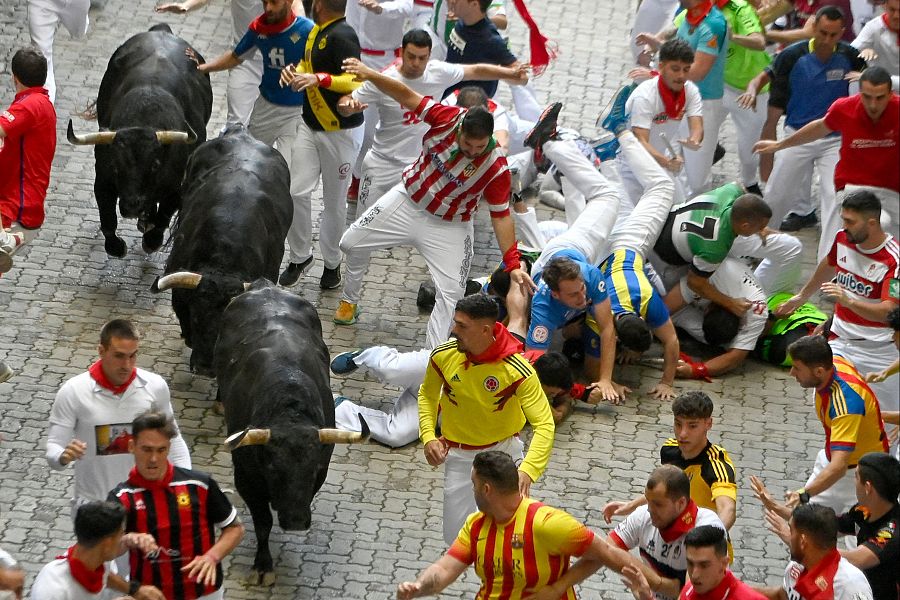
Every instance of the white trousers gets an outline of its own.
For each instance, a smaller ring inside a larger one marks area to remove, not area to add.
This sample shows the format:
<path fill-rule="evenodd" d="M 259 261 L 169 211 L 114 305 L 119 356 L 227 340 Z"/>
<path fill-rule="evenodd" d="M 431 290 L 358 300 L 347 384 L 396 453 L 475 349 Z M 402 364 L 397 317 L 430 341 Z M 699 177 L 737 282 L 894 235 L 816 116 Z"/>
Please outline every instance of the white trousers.
<path fill-rule="evenodd" d="M 802 271 L 802 244 L 798 238 L 786 233 L 778 232 L 767 236 L 764 243 L 759 235 L 736 237 L 729 253 L 730 257 L 745 259 L 762 259 L 754 273 L 756 279 L 768 296 L 781 292 L 793 293 Z"/>
<path fill-rule="evenodd" d="M 624 193 L 631 208 L 635 206 L 643 193 L 643 186 L 631 170 L 630 165 L 619 157 L 616 161 L 619 175 Z M 684 168 L 677 174 L 665 169 L 666 174 L 672 179 L 674 187 L 674 194 L 673 207 L 683 203 L 688 200 L 687 191 L 687 180 Z M 620 218 L 626 216 L 620 211 Z"/>
<path fill-rule="evenodd" d="M 457 448 L 451 448 L 444 464 L 443 538 L 448 547 L 456 538 L 468 515 L 477 511 L 472 485 L 471 476 L 472 465 L 475 457 L 478 453 L 488 450 L 504 452 L 510 455 L 518 466 L 524 458 L 524 445 L 519 437 L 511 437 L 497 443 L 492 447 L 480 450 L 464 450 Z"/>
<path fill-rule="evenodd" d="M 723 100 L 723 107 L 726 113 L 730 116 L 736 131 L 736 140 L 740 165 L 741 182 L 745 187 L 758 183 L 759 155 L 753 153 L 753 146 L 759 139 L 766 120 L 769 93 L 767 92 L 757 95 L 757 110 L 741 108 L 737 103 L 737 98 L 744 92 L 726 85 Z"/>
<path fill-rule="evenodd" d="M 837 136 L 824 138 L 810 143 L 785 149 L 776 153 L 773 170 L 765 189 L 765 201 L 771 206 L 773 214 L 770 223 L 777 227 L 788 213 L 797 196 L 797 191 L 803 185 L 812 180 L 813 169 L 817 170 L 819 178 L 819 193 L 820 213 L 823 225 L 823 233 L 820 237 L 819 251 L 817 257 L 817 262 L 821 261 L 827 254 L 834 239 L 834 233 L 826 241 L 824 231 L 825 223 L 832 223 L 835 217 L 840 221 L 840 208 L 836 201 L 834 182 L 834 170 L 838 161 L 841 138 Z M 795 130 L 785 126 L 785 136 L 792 134 Z"/>
<path fill-rule="evenodd" d="M 566 231 L 569 227 L 566 223 L 559 221 L 538 221 L 536 210 L 532 207 L 528 207 L 526 213 L 512 212 L 520 242 L 528 247 L 540 250 L 543 250 L 549 240 Z"/>
<path fill-rule="evenodd" d="M 722 99 L 702 100 L 703 140 L 700 148 L 695 151 L 684 147 L 685 174 L 686 174 L 689 196 L 696 195 L 707 190 L 715 151 L 718 141 L 719 131 L 727 115 Z M 685 120 L 681 128 L 688 127 Z"/>
<path fill-rule="evenodd" d="M 48 89 L 50 101 L 55 104 L 56 89 L 53 64 L 53 43 L 57 26 L 61 23 L 73 38 L 77 39 L 86 35 L 89 25 L 89 16 L 90 0 L 28 0 L 27 6 L 28 10 L 29 31 L 32 42 L 41 52 L 47 60 L 47 77 L 44 87 Z"/>
<path fill-rule="evenodd" d="M 426 346 L 429 350 L 447 339 L 456 302 L 464 296 L 466 280 L 473 256 L 474 232 L 472 222 L 448 222 L 429 213 L 410 199 L 402 182 L 390 190 L 349 227 L 341 239 L 340 248 L 347 256 L 342 299 L 353 304 L 359 303 L 362 280 L 367 268 L 370 252 L 399 245 L 409 245 L 417 249 L 425 261 L 434 282 L 436 291 L 436 302 L 427 326 Z"/>
<path fill-rule="evenodd" d="M 641 33 L 650 33 L 655 34 L 671 23 L 679 4 L 678 0 L 642 0 L 637 10 L 631 32 L 631 37 L 629 42 L 635 61 L 642 48 L 635 43 L 635 38 Z"/>
<path fill-rule="evenodd" d="M 262 75 L 262 62 L 258 53 L 254 53 L 252 57 L 246 60 L 228 72 L 227 93 L 227 115 L 226 126 L 239 123 L 249 125 L 251 113 L 259 95 L 259 87 Z M 295 107 L 299 115 L 301 107 Z"/>
<path fill-rule="evenodd" d="M 387 161 L 376 156 L 370 151 L 366 155 L 362 163 L 357 204 L 357 218 L 403 179 L 402 175 L 405 165 Z"/>
<path fill-rule="evenodd" d="M 325 267 L 331 269 L 338 268 L 343 260 L 339 243 L 345 228 L 347 213 L 346 195 L 350 182 L 351 163 L 355 158 L 358 146 L 352 129 L 332 131 L 315 131 L 301 120 L 292 152 L 300 168 L 296 170 L 292 169 L 291 194 L 295 198 L 293 221 L 287 237 L 290 250 L 290 263 L 301 263 L 312 256 L 312 193 L 316 190 L 321 176 L 323 191 L 323 202 L 319 232 L 319 245 Z"/>
<path fill-rule="evenodd" d="M 810 503 L 831 507 L 838 516 L 845 513 L 857 502 L 855 487 L 855 469 L 847 469 L 846 473 L 830 487 L 821 493 L 811 497 Z M 805 486 L 809 486 L 829 464 L 824 448 L 817 455 L 812 472 Z"/>

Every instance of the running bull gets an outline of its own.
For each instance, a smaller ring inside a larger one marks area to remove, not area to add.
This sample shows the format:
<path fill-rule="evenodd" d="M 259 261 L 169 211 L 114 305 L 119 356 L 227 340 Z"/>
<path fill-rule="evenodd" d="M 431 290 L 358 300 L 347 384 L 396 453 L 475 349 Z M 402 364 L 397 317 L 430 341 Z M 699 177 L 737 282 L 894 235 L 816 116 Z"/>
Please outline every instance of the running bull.
<path fill-rule="evenodd" d="M 214 349 L 222 313 L 230 300 L 244 291 L 245 283 L 261 278 L 276 281 L 284 251 L 284 242 L 292 221 L 293 207 L 290 192 L 290 173 L 286 162 L 276 150 L 256 140 L 238 125 L 231 127 L 220 137 L 200 145 L 189 160 L 182 189 L 183 205 L 173 227 L 170 252 L 165 269 L 166 275 L 154 282 L 153 292 L 172 288 L 172 302 L 186 345 L 192 349 L 190 364 L 192 372 L 212 377 Z"/>
<path fill-rule="evenodd" d="M 257 550 L 250 581 L 270 585 L 274 582 L 273 561 L 267 544 L 273 521 L 271 509 L 278 513 L 279 524 L 283 530 L 307 530 L 311 523 L 311 501 L 325 481 L 334 444 L 365 441 L 369 428 L 361 418 L 361 432 L 334 430 L 334 406 L 329 373 L 329 352 L 323 340 L 320 318 L 310 303 L 263 280 L 257 280 L 248 291 L 236 297 L 223 312 L 215 353 L 215 369 L 229 437 L 225 442 L 232 451 L 235 485 L 251 513 L 257 540 Z"/>
<path fill-rule="evenodd" d="M 212 93 L 209 76 L 197 70 L 197 65 L 204 60 L 188 43 L 174 35 L 166 24 L 161 24 L 129 39 L 114 52 L 101 82 L 96 104 L 99 132 L 80 135 L 75 133 L 70 119 L 67 135 L 70 144 L 95 146 L 95 180 L 94 189 L 106 251 L 111 256 L 124 257 L 127 250 L 126 242 L 116 235 L 117 224 L 116 203 L 123 218 L 137 218 L 144 251 L 151 254 L 160 248 L 171 217 L 181 206 L 180 188 L 188 158 L 196 143 L 206 140 L 206 125 L 211 115 Z"/>

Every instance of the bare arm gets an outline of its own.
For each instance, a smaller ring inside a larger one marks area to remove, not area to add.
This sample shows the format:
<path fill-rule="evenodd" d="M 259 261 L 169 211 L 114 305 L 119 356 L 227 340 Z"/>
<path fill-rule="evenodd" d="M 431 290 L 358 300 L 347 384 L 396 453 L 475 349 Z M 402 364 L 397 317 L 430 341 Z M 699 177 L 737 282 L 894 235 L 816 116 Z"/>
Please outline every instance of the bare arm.
<path fill-rule="evenodd" d="M 782 304 L 774 311 L 776 316 L 785 316 L 792 313 L 811 297 L 811 295 L 834 276 L 836 271 L 834 266 L 829 265 L 826 256 L 819 264 L 816 270 L 807 282 L 799 292 L 791 298 Z"/>
<path fill-rule="evenodd" d="M 851 550 L 843 549 L 839 549 L 841 556 L 856 567 L 862 570 L 870 569 L 879 565 L 880 561 L 879 557 L 870 549 L 863 544 Z"/>
<path fill-rule="evenodd" d="M 692 270 L 687 274 L 687 283 L 690 289 L 696 293 L 701 297 L 710 301 L 728 310 L 739 317 L 743 316 L 750 307 L 750 303 L 745 298 L 732 298 L 724 294 L 720 291 L 710 282 L 709 278 L 701 276 Z"/>
<path fill-rule="evenodd" d="M 209 62 L 202 64 L 198 64 L 197 69 L 202 72 L 207 73 L 233 69 L 242 62 L 238 56 L 233 51 L 229 50 Z"/>
<path fill-rule="evenodd" d="M 211 585 L 215 584 L 216 574 L 216 566 L 221 560 L 235 549 L 242 539 L 245 531 L 243 525 L 236 519 L 231 524 L 223 528 L 218 540 L 205 554 L 196 556 L 180 570 L 186 573 L 189 579 Z"/>
<path fill-rule="evenodd" d="M 663 345 L 664 356 L 663 373 L 659 384 L 650 390 L 650 395 L 662 400 L 674 399 L 675 394 L 673 386 L 680 352 L 680 347 L 675 328 L 670 318 L 661 326 L 653 330 L 653 334 L 658 338 Z"/>
<path fill-rule="evenodd" d="M 894 309 L 898 307 L 897 303 L 891 300 L 883 300 L 877 303 L 860 302 L 848 294 L 845 289 L 836 283 L 826 282 L 820 286 L 821 292 L 829 298 L 851 310 L 855 313 L 869 320 L 883 323 L 887 323 L 888 314 Z"/>
<path fill-rule="evenodd" d="M 714 357 L 704 362 L 710 375 L 715 376 L 721 375 L 730 371 L 742 364 L 750 352 L 748 350 L 730 349 L 724 353 Z"/>
<path fill-rule="evenodd" d="M 708 74 L 714 65 L 717 59 L 717 55 L 710 54 L 703 52 L 697 52 L 696 54 L 687 78 L 696 83 L 702 81 Z"/>
<path fill-rule="evenodd" d="M 419 107 L 424 97 L 402 83 L 366 66 L 356 58 L 349 58 L 344 61 L 343 66 L 344 71 L 355 75 L 357 81 L 370 81 L 380 90 L 407 109 L 413 111 Z"/>
<path fill-rule="evenodd" d="M 766 44 L 765 34 L 759 32 L 755 32 L 748 35 L 739 35 L 733 34 L 731 37 L 731 42 L 748 49 L 760 51 L 765 50 Z"/>
<path fill-rule="evenodd" d="M 756 110 L 756 99 L 760 90 L 768 84 L 771 80 L 768 71 L 764 70 L 755 77 L 749 83 L 744 93 L 739 96 L 737 100 L 738 105 L 742 108 Z"/>
<path fill-rule="evenodd" d="M 782 31 L 771 29 L 766 31 L 766 39 L 771 42 L 787 44 L 792 43 L 796 41 L 810 39 L 814 36 L 814 18 L 809 18 L 802 28 L 790 30 Z"/>
<path fill-rule="evenodd" d="M 527 66 L 517 61 L 511 65 L 507 66 L 492 65 L 483 63 L 472 64 L 463 66 L 464 80 L 471 80 L 490 81 L 502 79 L 516 85 L 525 85 L 528 81 L 528 71 Z"/>
<path fill-rule="evenodd" d="M 821 139 L 834 132 L 825 123 L 824 117 L 810 122 L 792 134 L 778 141 L 770 141 L 766 140 L 758 142 L 754 145 L 754 151 L 760 153 L 772 153 L 787 148 L 805 144 Z"/>
<path fill-rule="evenodd" d="M 726 530 L 730 530 L 734 524 L 736 517 L 736 504 L 735 500 L 727 496 L 719 496 L 714 499 L 715 505 L 715 510 L 724 525 Z"/>
<path fill-rule="evenodd" d="M 398 600 L 406 600 L 439 593 L 459 577 L 466 569 L 468 565 L 446 554 L 437 561 L 425 569 L 419 576 L 415 582 L 403 582 L 398 585 L 397 596 Z"/>
<path fill-rule="evenodd" d="M 614 544 L 603 539 L 595 533 L 593 540 L 585 552 L 570 568 L 563 576 L 551 585 L 543 587 L 538 594 L 531 597 L 537 600 L 556 600 L 565 596 L 566 590 L 582 582 L 602 567 L 606 567 L 615 572 L 620 572 L 622 568 L 629 565 L 636 568 L 641 566 L 638 559 Z"/>

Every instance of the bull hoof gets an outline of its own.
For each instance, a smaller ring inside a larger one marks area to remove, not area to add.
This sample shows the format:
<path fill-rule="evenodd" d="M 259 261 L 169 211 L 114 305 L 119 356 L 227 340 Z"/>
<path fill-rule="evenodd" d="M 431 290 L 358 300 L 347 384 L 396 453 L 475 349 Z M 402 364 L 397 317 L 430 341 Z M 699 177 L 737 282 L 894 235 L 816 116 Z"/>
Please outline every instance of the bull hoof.
<path fill-rule="evenodd" d="M 143 235 L 142 247 L 146 254 L 151 254 L 159 250 L 162 245 L 163 239 L 163 230 L 158 228 L 154 228 Z"/>
<path fill-rule="evenodd" d="M 105 243 L 105 251 L 110 256 L 118 258 L 124 258 L 127 252 L 127 246 L 125 242 L 122 238 L 116 236 L 106 238 Z"/>
<path fill-rule="evenodd" d="M 275 579 L 275 573 L 271 571 L 254 571 L 256 570 L 250 572 L 246 580 L 248 585 L 270 587 L 274 585 Z"/>

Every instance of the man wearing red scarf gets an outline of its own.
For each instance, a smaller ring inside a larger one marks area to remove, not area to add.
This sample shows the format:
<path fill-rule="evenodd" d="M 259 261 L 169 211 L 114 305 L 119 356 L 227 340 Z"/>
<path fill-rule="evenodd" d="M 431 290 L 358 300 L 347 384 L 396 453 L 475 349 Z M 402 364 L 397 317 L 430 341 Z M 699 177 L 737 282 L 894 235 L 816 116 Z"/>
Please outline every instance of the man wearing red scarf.
<path fill-rule="evenodd" d="M 736 577 L 728 568 L 730 561 L 729 557 L 727 536 L 722 530 L 711 526 L 703 526 L 695 528 L 685 536 L 685 545 L 689 580 L 682 590 L 679 600 L 750 600 L 764 600 L 764 596 Z"/>
<path fill-rule="evenodd" d="M 698 506 L 690 497 L 690 480 L 683 470 L 673 465 L 664 465 L 655 469 L 650 475 L 645 490 L 647 504 L 635 510 L 609 534 L 607 539 L 609 543 L 625 550 L 630 550 L 637 547 L 645 563 L 640 573 L 634 573 L 628 578 L 634 581 L 642 575 L 657 600 L 670 600 L 678 597 L 685 584 L 688 565 L 684 548 L 686 535 L 696 527 L 709 526 L 725 531 L 725 527 L 715 512 Z"/>
<path fill-rule="evenodd" d="M 108 491 L 126 477 L 133 463 L 127 452 L 127 442 L 130 437 L 130 425 L 136 414 L 151 408 L 172 414 L 169 389 L 162 377 L 135 367 L 139 345 L 139 333 L 132 322 L 116 319 L 107 323 L 101 331 L 98 351 L 100 359 L 85 372 L 67 381 L 58 392 L 51 411 L 45 457 L 52 469 L 61 470 L 74 462 L 75 476 L 73 510 L 84 502 L 105 499 Z M 190 469 L 191 463 L 186 444 L 179 434 L 173 441 L 173 463 Z"/>

